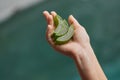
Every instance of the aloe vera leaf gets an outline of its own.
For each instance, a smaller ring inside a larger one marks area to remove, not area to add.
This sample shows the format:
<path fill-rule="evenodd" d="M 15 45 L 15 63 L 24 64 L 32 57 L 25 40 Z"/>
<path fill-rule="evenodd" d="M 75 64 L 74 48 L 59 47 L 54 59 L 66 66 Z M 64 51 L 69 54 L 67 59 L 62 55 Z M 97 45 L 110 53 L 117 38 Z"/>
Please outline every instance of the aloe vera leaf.
<path fill-rule="evenodd" d="M 62 27 L 63 26 L 62 21 L 60 22 L 59 23 L 55 30 L 54 29 L 54 33 L 59 33 Z"/>
<path fill-rule="evenodd" d="M 64 21 L 57 27 L 57 30 L 56 28 L 54 32 L 56 36 L 61 36 L 67 33 L 69 27 L 67 27 L 69 26 L 65 24 Z"/>
<path fill-rule="evenodd" d="M 54 35 L 57 36 L 61 36 L 65 34 L 66 32 L 67 34 L 68 28 L 68 24 L 66 20 L 64 18 L 64 20 L 58 15 L 56 16 L 54 21 L 56 21 L 56 23 L 57 24 L 53 23 L 58 26 L 56 28 L 54 31 Z"/>
<path fill-rule="evenodd" d="M 56 15 L 53 20 L 54 20 L 54 25 L 57 27 L 60 21 L 63 20 L 62 17 L 61 17 L 58 15 Z"/>
<path fill-rule="evenodd" d="M 73 25 L 71 25 L 68 30 L 68 32 L 64 35 L 60 37 L 57 38 L 55 42 L 57 44 L 62 44 L 68 42 L 72 37 L 74 33 L 74 29 Z"/>

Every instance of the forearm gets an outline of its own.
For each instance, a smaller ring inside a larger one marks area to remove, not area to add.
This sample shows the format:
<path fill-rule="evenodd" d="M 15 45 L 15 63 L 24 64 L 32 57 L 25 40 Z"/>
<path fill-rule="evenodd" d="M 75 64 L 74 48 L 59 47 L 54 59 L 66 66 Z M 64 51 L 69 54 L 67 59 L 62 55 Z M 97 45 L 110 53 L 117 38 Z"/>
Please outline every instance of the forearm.
<path fill-rule="evenodd" d="M 88 46 L 84 47 L 84 50 L 83 47 L 80 51 L 80 49 L 72 52 L 74 53 L 72 54 L 76 54 L 72 56 L 75 56 L 73 58 L 75 62 L 79 72 L 83 80 L 107 80 L 107 79 L 102 69 L 99 64 L 95 55 L 90 45 L 86 45 Z"/>
<path fill-rule="evenodd" d="M 74 57 L 74 60 L 78 69 L 80 75 L 82 79 L 83 80 L 98 80 L 98 78 L 96 74 L 96 72 L 93 68 L 92 66 L 94 66 L 90 64 L 92 63 L 86 63 L 84 60 L 84 58 L 83 60 L 79 54 L 78 57 L 77 55 L 75 59 Z"/>

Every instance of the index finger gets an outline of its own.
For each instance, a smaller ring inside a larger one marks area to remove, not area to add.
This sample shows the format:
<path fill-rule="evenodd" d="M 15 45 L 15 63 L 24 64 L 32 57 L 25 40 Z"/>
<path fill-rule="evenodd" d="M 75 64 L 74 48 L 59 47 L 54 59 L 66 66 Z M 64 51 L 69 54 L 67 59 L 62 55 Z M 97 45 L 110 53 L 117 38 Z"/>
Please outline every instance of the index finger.
<path fill-rule="evenodd" d="M 44 11 L 43 14 L 45 17 L 48 25 L 53 25 L 53 18 L 51 14 L 50 15 L 48 11 Z"/>

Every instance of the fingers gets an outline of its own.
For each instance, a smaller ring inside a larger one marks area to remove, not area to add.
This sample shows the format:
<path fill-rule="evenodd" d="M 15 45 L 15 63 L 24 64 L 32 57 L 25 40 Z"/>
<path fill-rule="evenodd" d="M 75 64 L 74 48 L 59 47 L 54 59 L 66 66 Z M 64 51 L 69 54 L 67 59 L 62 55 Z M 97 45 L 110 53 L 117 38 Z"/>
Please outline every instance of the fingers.
<path fill-rule="evenodd" d="M 48 25 L 53 25 L 53 19 L 52 15 L 50 15 L 48 11 L 44 11 L 43 14 L 45 17 Z"/>
<path fill-rule="evenodd" d="M 53 41 L 51 37 L 51 36 L 53 32 L 53 28 L 50 24 L 49 26 L 48 24 L 46 32 L 46 37 L 49 43 L 53 45 Z"/>
<path fill-rule="evenodd" d="M 44 11 L 43 14 L 45 16 L 47 23 L 47 24 L 46 37 L 48 41 L 52 46 L 53 44 L 53 42 L 51 36 L 54 30 L 53 21 L 53 17 L 48 11 Z"/>
<path fill-rule="evenodd" d="M 68 19 L 70 25 L 71 23 L 73 25 L 75 29 L 77 29 L 81 27 L 82 27 L 75 18 L 71 15 L 70 15 Z"/>
<path fill-rule="evenodd" d="M 54 11 L 51 11 L 51 15 L 54 17 L 58 14 Z"/>

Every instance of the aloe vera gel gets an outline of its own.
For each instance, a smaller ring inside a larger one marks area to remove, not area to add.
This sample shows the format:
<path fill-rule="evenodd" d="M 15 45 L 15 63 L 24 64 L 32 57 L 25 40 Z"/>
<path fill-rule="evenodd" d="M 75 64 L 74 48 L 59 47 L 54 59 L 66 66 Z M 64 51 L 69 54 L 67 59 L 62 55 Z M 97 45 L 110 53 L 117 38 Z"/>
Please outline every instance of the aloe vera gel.
<path fill-rule="evenodd" d="M 67 21 L 58 15 L 57 14 L 54 18 L 54 24 L 56 27 L 52 35 L 52 38 L 56 45 L 57 43 L 59 45 L 60 44 L 64 44 L 68 42 L 72 37 L 74 33 L 74 29 L 73 25 L 71 25 L 69 26 Z"/>

